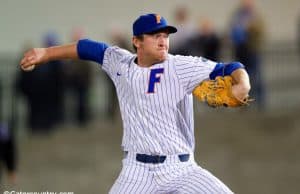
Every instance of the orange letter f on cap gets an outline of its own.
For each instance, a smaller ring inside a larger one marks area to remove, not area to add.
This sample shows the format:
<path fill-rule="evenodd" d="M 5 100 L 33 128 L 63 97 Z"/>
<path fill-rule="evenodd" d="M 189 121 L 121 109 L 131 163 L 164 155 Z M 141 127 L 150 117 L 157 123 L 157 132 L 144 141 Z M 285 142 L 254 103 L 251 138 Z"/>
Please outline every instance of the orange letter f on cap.
<path fill-rule="evenodd" d="M 161 21 L 161 16 L 160 15 L 156 15 L 156 23 L 160 23 Z"/>

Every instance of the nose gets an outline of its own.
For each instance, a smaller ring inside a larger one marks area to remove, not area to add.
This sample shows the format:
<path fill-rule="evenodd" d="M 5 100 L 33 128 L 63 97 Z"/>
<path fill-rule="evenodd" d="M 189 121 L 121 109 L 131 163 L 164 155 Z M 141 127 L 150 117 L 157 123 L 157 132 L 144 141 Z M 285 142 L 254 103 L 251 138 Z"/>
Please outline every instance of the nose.
<path fill-rule="evenodd" d="M 160 41 L 158 45 L 160 47 L 164 47 L 164 45 L 165 45 L 163 41 Z"/>
<path fill-rule="evenodd" d="M 163 37 L 160 37 L 158 43 L 159 43 L 159 47 L 164 47 L 167 43 L 167 38 Z"/>

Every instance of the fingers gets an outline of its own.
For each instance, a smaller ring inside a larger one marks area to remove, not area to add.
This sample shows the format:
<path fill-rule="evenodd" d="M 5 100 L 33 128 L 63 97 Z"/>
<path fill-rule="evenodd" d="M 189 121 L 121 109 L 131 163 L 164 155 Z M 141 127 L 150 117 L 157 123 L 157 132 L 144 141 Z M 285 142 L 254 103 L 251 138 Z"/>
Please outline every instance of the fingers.
<path fill-rule="evenodd" d="M 25 53 L 23 58 L 20 63 L 20 65 L 22 69 L 27 68 L 35 64 L 36 64 L 36 58 L 35 54 L 32 50 L 30 51 L 29 51 Z"/>
<path fill-rule="evenodd" d="M 30 64 L 35 64 L 35 56 L 29 56 L 27 59 Z"/>
<path fill-rule="evenodd" d="M 34 57 L 24 57 L 21 61 L 20 65 L 21 65 L 22 68 L 26 68 L 30 66 L 35 64 Z"/>

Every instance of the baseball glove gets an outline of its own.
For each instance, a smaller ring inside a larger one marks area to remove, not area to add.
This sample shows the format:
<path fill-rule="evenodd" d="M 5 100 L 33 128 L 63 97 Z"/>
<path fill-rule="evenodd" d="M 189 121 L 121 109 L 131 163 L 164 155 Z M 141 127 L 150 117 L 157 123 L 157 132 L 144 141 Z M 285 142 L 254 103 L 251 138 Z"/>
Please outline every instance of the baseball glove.
<path fill-rule="evenodd" d="M 199 100 L 205 102 L 210 106 L 215 107 L 238 107 L 248 105 L 249 101 L 251 101 L 248 97 L 242 101 L 234 97 L 232 93 L 232 89 L 233 81 L 231 76 L 227 76 L 223 77 L 219 76 L 214 80 L 208 80 L 204 81 L 198 86 L 193 90 L 193 95 Z"/>

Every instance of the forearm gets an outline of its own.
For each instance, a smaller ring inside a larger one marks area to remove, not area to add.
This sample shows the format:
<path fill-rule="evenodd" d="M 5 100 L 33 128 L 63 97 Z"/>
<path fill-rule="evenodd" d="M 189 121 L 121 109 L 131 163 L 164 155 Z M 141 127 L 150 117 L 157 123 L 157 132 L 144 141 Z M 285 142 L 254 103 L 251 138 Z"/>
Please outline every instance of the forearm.
<path fill-rule="evenodd" d="M 109 47 L 105 43 L 101 43 L 93 41 L 86 39 L 67 45 L 56 46 L 45 48 L 35 48 L 30 50 L 25 53 L 20 63 L 22 69 L 26 71 L 31 71 L 36 66 L 53 60 L 70 59 L 77 59 L 88 60 L 97 62 L 101 65 L 103 63 L 104 55 L 105 50 Z"/>
<path fill-rule="evenodd" d="M 20 63 L 22 69 L 26 71 L 31 71 L 34 67 L 34 66 L 42 64 L 52 60 L 67 59 L 76 59 L 78 58 L 77 47 L 77 43 L 73 43 L 73 44 L 59 46 L 44 48 L 35 48 L 30 50 L 25 53 L 23 58 Z"/>
<path fill-rule="evenodd" d="M 73 44 L 58 46 L 50 47 L 46 48 L 45 60 L 47 61 L 63 59 L 78 59 L 77 47 L 77 43 L 73 43 Z"/>

